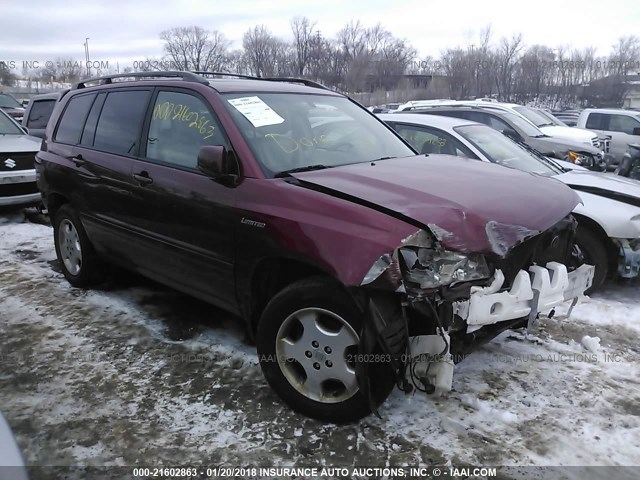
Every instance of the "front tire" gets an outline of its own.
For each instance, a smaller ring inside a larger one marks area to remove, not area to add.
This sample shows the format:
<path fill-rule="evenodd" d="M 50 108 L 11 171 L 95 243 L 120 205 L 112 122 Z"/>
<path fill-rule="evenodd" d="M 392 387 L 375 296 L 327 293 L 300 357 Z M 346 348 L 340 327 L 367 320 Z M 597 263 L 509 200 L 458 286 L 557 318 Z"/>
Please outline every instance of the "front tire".
<path fill-rule="evenodd" d="M 577 231 L 575 243 L 578 245 L 584 257 L 584 263 L 595 266 L 594 279 L 591 287 L 584 293 L 590 295 L 602 286 L 608 274 L 609 266 L 609 262 L 606 245 L 602 241 L 600 237 L 596 235 L 593 231 L 583 226 L 579 225 Z"/>
<path fill-rule="evenodd" d="M 292 284 L 281 291 L 269 302 L 259 321 L 257 335 L 257 349 L 263 374 L 272 388 L 291 408 L 305 415 L 319 420 L 340 423 L 355 421 L 371 413 L 368 398 L 359 390 L 356 374 L 356 363 L 363 316 L 348 293 L 334 281 L 323 277 L 312 277 Z M 394 385 L 394 379 L 388 364 L 378 364 L 373 366 L 376 373 L 371 376 L 371 388 L 376 406 L 380 405 L 390 393 Z"/>
<path fill-rule="evenodd" d="M 53 220 L 54 240 L 56 254 L 64 276 L 73 287 L 87 287 L 100 282 L 104 279 L 104 268 L 93 247 L 89 240 L 77 214 L 67 203 L 57 211 Z"/>

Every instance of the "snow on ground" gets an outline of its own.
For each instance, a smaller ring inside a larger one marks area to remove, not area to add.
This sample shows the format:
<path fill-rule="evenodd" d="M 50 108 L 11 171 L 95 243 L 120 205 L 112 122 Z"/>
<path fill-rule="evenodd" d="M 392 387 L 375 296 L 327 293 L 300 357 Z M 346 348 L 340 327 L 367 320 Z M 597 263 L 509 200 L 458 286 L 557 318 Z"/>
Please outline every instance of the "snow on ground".
<path fill-rule="evenodd" d="M 64 279 L 55 260 L 51 227 L 26 221 L 19 213 L 0 214 L 0 409 L 6 415 L 29 465 L 273 465 L 467 465 L 640 465 L 640 288 L 637 283 L 613 284 L 577 305 L 570 320 L 561 315 L 542 320 L 535 335 L 507 331 L 456 366 L 453 391 L 441 399 L 395 391 L 380 410 L 381 420 L 373 415 L 353 426 L 324 425 L 294 413 L 284 406 L 263 380 L 254 350 L 236 319 L 226 313 L 138 277 L 117 271 L 105 285 L 90 291 L 72 288 Z"/>

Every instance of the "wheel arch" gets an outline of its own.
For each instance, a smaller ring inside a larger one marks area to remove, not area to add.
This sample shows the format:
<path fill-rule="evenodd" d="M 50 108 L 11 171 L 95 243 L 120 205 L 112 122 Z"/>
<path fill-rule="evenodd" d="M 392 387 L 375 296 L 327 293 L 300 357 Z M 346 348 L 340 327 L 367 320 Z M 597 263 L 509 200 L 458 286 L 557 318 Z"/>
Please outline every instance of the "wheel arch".
<path fill-rule="evenodd" d="M 46 198 L 46 205 L 49 217 L 52 220 L 59 209 L 65 204 L 71 202 L 68 198 L 63 195 L 56 193 L 49 193 Z"/>
<path fill-rule="evenodd" d="M 259 261 L 252 270 L 249 283 L 250 289 L 250 305 L 246 317 L 250 336 L 254 339 L 257 329 L 257 324 L 262 312 L 272 297 L 287 286 L 301 279 L 320 275 L 334 280 L 342 285 L 330 272 L 318 266 L 303 260 L 286 257 L 269 257 Z"/>
<path fill-rule="evenodd" d="M 604 229 L 598 222 L 584 215 L 576 213 L 572 213 L 578 222 L 578 225 L 588 229 L 598 237 L 602 242 L 606 249 L 610 272 L 615 272 L 617 269 L 617 264 L 618 250 L 617 248 Z"/>

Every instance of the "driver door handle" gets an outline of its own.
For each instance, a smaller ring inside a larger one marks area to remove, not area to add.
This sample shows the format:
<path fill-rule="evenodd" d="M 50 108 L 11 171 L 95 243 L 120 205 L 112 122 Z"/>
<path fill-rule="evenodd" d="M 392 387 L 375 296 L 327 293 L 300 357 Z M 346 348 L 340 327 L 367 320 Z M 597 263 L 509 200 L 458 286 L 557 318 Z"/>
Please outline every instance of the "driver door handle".
<path fill-rule="evenodd" d="M 133 174 L 133 178 L 141 185 L 148 185 L 152 183 L 153 183 L 153 178 L 149 177 L 148 172 L 144 171 L 141 172 Z"/>

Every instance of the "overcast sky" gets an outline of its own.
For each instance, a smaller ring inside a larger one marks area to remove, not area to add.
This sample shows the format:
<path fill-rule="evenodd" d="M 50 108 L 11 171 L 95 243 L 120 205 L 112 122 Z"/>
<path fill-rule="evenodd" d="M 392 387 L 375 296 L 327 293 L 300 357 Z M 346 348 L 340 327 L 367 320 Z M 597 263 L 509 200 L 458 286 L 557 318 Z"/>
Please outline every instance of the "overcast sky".
<path fill-rule="evenodd" d="M 162 56 L 162 45 L 158 37 L 161 31 L 172 27 L 196 25 L 223 32 L 236 48 L 241 47 L 242 34 L 253 25 L 263 24 L 283 39 L 291 39 L 289 20 L 295 16 L 305 16 L 317 22 L 317 29 L 330 38 L 351 19 L 359 19 L 366 27 L 379 22 L 396 36 L 407 39 L 419 52 L 418 58 L 423 59 L 429 55 L 437 57 L 444 48 L 467 44 L 467 39 L 477 40 L 480 30 L 488 24 L 492 24 L 493 40 L 521 32 L 527 45 L 539 43 L 554 47 L 564 45 L 580 48 L 595 46 L 599 55 L 607 54 L 620 35 L 640 34 L 640 0 L 568 0 L 534 0 L 530 2 L 515 1 L 473 0 L 434 1 L 416 0 L 325 0 L 306 3 L 299 0 L 287 0 L 263 2 L 243 0 L 216 1 L 212 0 L 67 0 L 56 2 L 49 0 L 34 0 L 22 1 L 2 0 L 1 11 L 3 21 L 0 30 L 0 61 L 48 61 L 61 56 L 84 60 L 84 40 L 89 36 L 90 58 L 122 63 Z"/>

